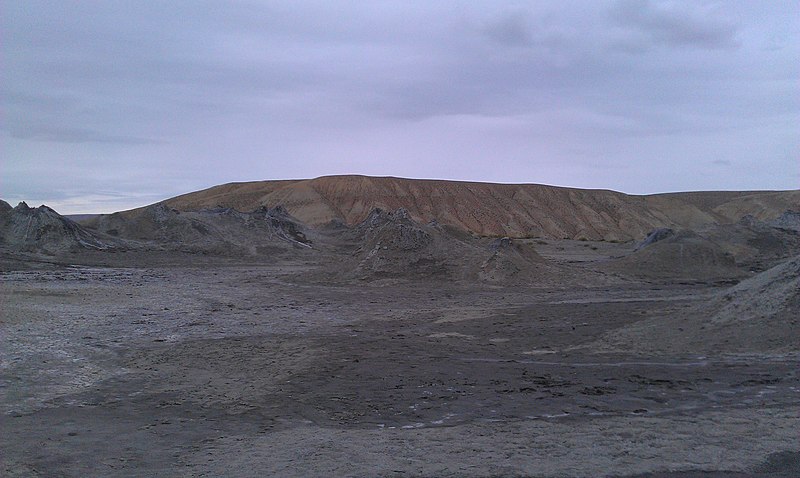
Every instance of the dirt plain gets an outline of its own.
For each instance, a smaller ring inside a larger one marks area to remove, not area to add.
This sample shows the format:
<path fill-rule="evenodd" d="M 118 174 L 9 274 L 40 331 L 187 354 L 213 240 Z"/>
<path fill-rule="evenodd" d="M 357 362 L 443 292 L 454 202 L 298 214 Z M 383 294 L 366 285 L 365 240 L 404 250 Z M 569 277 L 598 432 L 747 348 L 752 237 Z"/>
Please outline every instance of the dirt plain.
<path fill-rule="evenodd" d="M 138 213 L 136 231 L 151 231 L 162 239 L 112 237 L 100 229 L 84 229 L 46 208 L 6 207 L 0 254 L 0 387 L 0 475 L 14 477 L 152 476 L 623 477 L 800 477 L 800 311 L 798 233 L 781 222 L 779 229 L 748 218 L 740 235 L 717 233 L 713 241 L 680 234 L 637 252 L 637 243 L 539 238 L 509 240 L 475 237 L 434 223 L 420 224 L 403 212 L 372 212 L 362 224 L 305 228 L 281 208 L 245 214 L 227 210 L 185 213 L 160 207 Z M 129 225 L 116 216 L 98 225 L 124 231 Z M 694 273 L 700 260 L 707 274 Z"/>
<path fill-rule="evenodd" d="M 301 263 L 243 264 L 227 259 L 199 259 L 187 254 L 159 268 L 161 257 L 115 257 L 112 264 L 90 266 L 6 261 L 3 277 L 2 418 L 2 470 L 9 476 L 796 476 L 800 441 L 796 432 L 800 424 L 797 354 L 644 355 L 609 351 L 593 344 L 602 336 L 652 317 L 677 315 L 727 287 L 719 284 L 632 283 L 593 287 L 503 287 L 434 281 L 349 285 L 302 284 L 293 277 L 315 266 Z M 584 243 L 563 243 L 561 252 L 572 261 L 591 250 Z M 620 246 L 598 242 L 597 249 Z"/>

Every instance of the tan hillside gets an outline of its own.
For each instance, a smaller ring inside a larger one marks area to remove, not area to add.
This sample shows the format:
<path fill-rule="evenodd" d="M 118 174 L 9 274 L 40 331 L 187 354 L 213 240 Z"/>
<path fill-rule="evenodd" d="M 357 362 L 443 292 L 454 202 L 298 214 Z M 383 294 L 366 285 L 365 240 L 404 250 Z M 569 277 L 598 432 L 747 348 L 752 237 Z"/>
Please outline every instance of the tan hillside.
<path fill-rule="evenodd" d="M 322 225 L 336 218 L 352 225 L 364 220 L 375 207 L 389 210 L 406 209 L 412 218 L 423 223 L 433 220 L 481 235 L 497 236 L 619 240 L 640 239 L 656 227 L 692 228 L 702 224 L 735 222 L 747 213 L 763 220 L 773 219 L 787 210 L 800 210 L 800 191 L 734 192 L 701 192 L 635 196 L 607 190 L 587 190 L 532 184 L 504 184 L 357 176 L 330 176 L 306 180 L 266 181 L 226 184 L 172 198 L 166 202 L 170 207 L 186 211 L 222 206 L 248 212 L 262 206 L 273 207 L 281 204 L 295 217 L 309 225 Z"/>

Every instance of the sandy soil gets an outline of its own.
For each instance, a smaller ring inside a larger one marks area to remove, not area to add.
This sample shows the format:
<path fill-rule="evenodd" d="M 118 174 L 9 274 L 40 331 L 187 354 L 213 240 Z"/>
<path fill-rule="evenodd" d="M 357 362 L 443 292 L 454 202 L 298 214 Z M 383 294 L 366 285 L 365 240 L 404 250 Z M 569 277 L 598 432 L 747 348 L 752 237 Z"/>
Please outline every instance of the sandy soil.
<path fill-rule="evenodd" d="M 291 277 L 310 267 L 301 263 L 246 265 L 225 261 L 202 264 L 174 257 L 168 268 L 153 258 L 117 260 L 126 267 L 4 264 L 0 332 L 0 428 L 0 469 L 4 476 L 311 476 L 792 476 L 800 475 L 800 385 L 797 354 L 736 354 L 724 353 L 639 355 L 594 347 L 599 338 L 654 317 L 676 316 L 719 294 L 721 285 L 620 283 L 599 287 L 504 288 L 440 282 L 394 283 L 390 286 L 303 284 Z M 581 254 L 613 255 L 614 251 L 567 244 L 570 261 L 581 261 Z M 560 244 L 543 253 L 554 256 Z"/>

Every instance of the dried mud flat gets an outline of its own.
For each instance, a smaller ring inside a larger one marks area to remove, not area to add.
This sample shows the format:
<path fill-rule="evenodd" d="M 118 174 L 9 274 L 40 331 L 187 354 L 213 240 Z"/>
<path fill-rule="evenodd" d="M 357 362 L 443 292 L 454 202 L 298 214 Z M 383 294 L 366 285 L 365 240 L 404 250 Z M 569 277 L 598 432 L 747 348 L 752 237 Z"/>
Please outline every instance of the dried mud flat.
<path fill-rule="evenodd" d="M 604 347 L 600 338 L 654 317 L 679 315 L 720 294 L 722 284 L 617 282 L 591 287 L 507 287 L 442 281 L 336 285 L 302 283 L 295 279 L 312 267 L 301 262 L 257 265 L 223 261 L 202 264 L 175 256 L 168 267 L 134 265 L 135 259 L 118 267 L 6 264 L 2 273 L 2 345 L 0 349 L 2 450 L 0 470 L 4 476 L 635 476 L 798 476 L 800 472 L 800 383 L 796 353 L 644 354 Z M 584 251 L 576 246 L 564 254 Z"/>

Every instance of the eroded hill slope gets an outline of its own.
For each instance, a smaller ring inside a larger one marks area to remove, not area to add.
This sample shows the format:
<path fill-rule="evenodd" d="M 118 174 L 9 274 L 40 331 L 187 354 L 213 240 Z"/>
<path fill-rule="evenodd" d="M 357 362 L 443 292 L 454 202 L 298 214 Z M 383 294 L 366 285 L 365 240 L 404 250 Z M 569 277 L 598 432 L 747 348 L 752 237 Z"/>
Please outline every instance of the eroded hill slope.
<path fill-rule="evenodd" d="M 657 227 L 694 228 L 704 224 L 722 224 L 736 222 L 747 213 L 761 220 L 772 220 L 787 210 L 800 210 L 800 191 L 734 192 L 700 192 L 637 196 L 606 190 L 587 190 L 532 184 L 503 184 L 356 176 L 329 176 L 309 180 L 265 181 L 226 184 L 172 198 L 165 203 L 178 210 L 189 211 L 218 207 L 228 207 L 244 211 L 260 207 L 282 205 L 298 220 L 313 226 L 339 220 L 351 225 L 361 222 L 376 208 L 388 210 L 406 209 L 413 219 L 422 223 L 433 221 L 485 236 L 533 237 L 602 240 L 621 240 L 640 239 Z"/>

